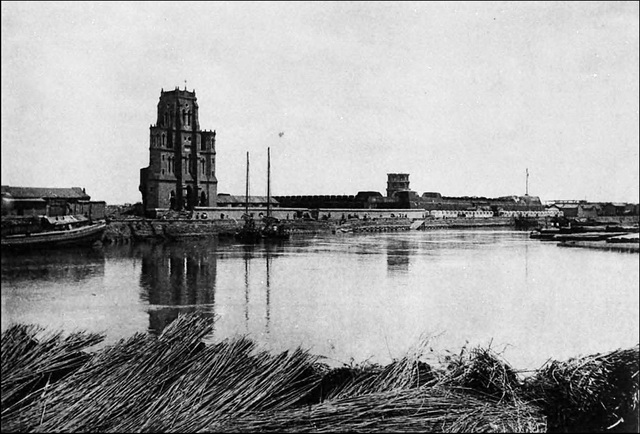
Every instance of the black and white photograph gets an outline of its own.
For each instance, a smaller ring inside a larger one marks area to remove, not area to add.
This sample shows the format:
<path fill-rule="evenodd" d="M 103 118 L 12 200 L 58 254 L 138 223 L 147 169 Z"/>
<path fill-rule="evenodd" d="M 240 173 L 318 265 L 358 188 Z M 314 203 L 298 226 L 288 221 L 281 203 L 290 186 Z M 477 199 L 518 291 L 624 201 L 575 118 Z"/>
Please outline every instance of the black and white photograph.
<path fill-rule="evenodd" d="M 640 432 L 640 3 L 636 1 L 378 1 L 236 1 L 92 2 L 1 1 L 1 431 L 6 432 L 365 432 Z"/>

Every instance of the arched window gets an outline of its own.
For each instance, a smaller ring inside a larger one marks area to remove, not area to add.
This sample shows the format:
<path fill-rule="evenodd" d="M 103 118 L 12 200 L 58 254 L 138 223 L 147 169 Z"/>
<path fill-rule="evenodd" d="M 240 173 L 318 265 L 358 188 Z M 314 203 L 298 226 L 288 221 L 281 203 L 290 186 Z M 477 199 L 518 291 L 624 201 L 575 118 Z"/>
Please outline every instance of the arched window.
<path fill-rule="evenodd" d="M 207 205 L 206 200 L 206 196 L 204 192 L 205 191 L 202 191 L 200 197 L 200 206 L 205 206 Z"/>
<path fill-rule="evenodd" d="M 203 159 L 200 160 L 201 164 L 201 173 L 204 174 L 205 172 L 205 160 Z"/>

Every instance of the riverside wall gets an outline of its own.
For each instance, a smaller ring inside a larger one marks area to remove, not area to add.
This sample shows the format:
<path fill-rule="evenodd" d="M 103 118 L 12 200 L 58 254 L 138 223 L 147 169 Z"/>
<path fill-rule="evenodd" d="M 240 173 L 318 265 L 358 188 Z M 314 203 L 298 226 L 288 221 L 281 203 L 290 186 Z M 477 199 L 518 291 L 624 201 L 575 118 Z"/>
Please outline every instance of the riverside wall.
<path fill-rule="evenodd" d="M 237 218 L 225 214 L 223 219 L 218 213 L 216 218 L 202 218 L 202 211 L 196 211 L 189 215 L 184 214 L 179 218 L 163 218 L 157 219 L 139 218 L 111 219 L 101 241 L 108 243 L 124 243 L 143 240 L 167 240 L 186 239 L 192 237 L 230 237 L 244 224 L 239 214 Z M 286 210 L 281 210 L 284 215 L 273 213 L 275 217 L 280 218 L 289 232 L 293 234 L 307 234 L 357 232 L 372 232 L 409 230 L 414 221 L 422 220 L 421 216 L 412 218 L 402 210 L 392 210 L 378 211 L 372 215 L 371 210 L 337 210 L 319 215 L 319 219 L 295 219 L 291 216 L 295 214 L 290 208 L 287 219 Z M 424 219 L 424 223 L 419 229 L 427 230 L 432 229 L 487 227 L 506 227 L 513 226 L 513 218 L 500 217 L 480 219 L 462 218 L 440 219 Z M 352 217 L 342 221 L 342 214 Z M 255 213 L 257 222 L 260 222 L 259 213 Z"/>

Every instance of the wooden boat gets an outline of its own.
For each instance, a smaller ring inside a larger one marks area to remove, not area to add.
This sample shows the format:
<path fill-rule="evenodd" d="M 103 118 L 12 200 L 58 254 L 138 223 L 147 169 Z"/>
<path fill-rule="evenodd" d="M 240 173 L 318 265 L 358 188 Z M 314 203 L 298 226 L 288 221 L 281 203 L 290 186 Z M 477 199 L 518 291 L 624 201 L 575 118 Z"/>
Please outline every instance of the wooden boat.
<path fill-rule="evenodd" d="M 530 232 L 530 238 L 534 239 L 547 240 L 553 240 L 554 236 L 562 233 L 559 228 L 543 228 L 538 230 Z"/>
<path fill-rule="evenodd" d="M 621 232 L 622 233 L 610 232 L 587 232 L 583 233 L 562 234 L 554 235 L 553 240 L 562 242 L 563 241 L 602 241 L 615 236 L 625 235 L 627 233 Z"/>
<path fill-rule="evenodd" d="M 622 235 L 614 236 L 606 240 L 607 243 L 640 243 L 640 233 L 639 235 L 636 231 L 635 233 L 629 233 Z"/>
<path fill-rule="evenodd" d="M 75 246 L 89 246 L 101 239 L 106 227 L 106 223 L 97 223 L 93 224 L 86 224 L 76 227 L 48 230 L 39 232 L 2 236 L 1 245 L 2 249 L 14 249 L 18 248 L 22 249 L 39 248 L 64 247 Z"/>

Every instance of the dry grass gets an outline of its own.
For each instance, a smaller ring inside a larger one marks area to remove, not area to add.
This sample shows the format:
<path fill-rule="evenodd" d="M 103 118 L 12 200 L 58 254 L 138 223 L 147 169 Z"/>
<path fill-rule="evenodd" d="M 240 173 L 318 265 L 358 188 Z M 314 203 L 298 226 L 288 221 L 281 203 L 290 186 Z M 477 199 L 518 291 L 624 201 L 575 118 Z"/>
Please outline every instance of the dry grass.
<path fill-rule="evenodd" d="M 76 334 L 63 339 L 60 334 L 45 336 L 42 329 L 18 325 L 2 333 L 2 431 L 47 432 L 191 432 L 214 431 L 243 432 L 428 432 L 543 432 L 547 429 L 568 432 L 583 429 L 599 430 L 628 428 L 627 419 L 638 412 L 638 347 L 590 357 L 550 363 L 525 380 L 490 349 L 477 348 L 446 359 L 444 365 L 434 368 L 422 360 L 426 341 L 386 366 L 366 364 L 330 369 L 302 349 L 276 354 L 257 351 L 254 343 L 243 337 L 206 346 L 202 341 L 213 329 L 213 320 L 192 314 L 180 316 L 157 337 L 140 333 L 88 355 L 81 350 L 99 341 L 101 336 Z M 57 381 L 41 382 L 63 371 Z"/>
<path fill-rule="evenodd" d="M 437 387 L 424 386 L 420 388 L 371 393 L 340 399 L 335 398 L 310 407 L 295 408 L 278 412 L 267 412 L 248 414 L 243 417 L 221 423 L 214 423 L 206 427 L 206 431 L 228 432 L 430 432 L 546 432 L 545 419 L 536 407 L 524 405 L 519 406 L 507 405 L 481 399 L 467 394 L 447 391 Z"/>
<path fill-rule="evenodd" d="M 525 396 L 543 408 L 548 417 L 550 430 L 557 431 L 567 431 L 568 426 L 572 432 L 605 432 L 613 429 L 623 432 L 638 432 L 638 425 L 640 392 L 638 379 L 640 352 L 637 345 L 633 348 L 579 358 L 573 358 L 563 362 L 551 361 L 546 364 L 533 376 L 525 381 Z"/>
<path fill-rule="evenodd" d="M 459 354 L 446 357 L 446 368 L 439 378 L 439 383 L 450 388 L 466 389 L 502 401 L 515 402 L 518 398 L 521 381 L 516 371 L 497 353 L 490 348 L 474 348 L 469 351 L 464 346 Z"/>
<path fill-rule="evenodd" d="M 60 333 L 49 333 L 39 326 L 31 325 L 13 325 L 2 333 L 0 354 L 1 380 L 1 389 L 2 423 L 4 432 L 4 421 L 11 418 L 39 394 L 45 393 L 47 389 L 80 368 L 91 357 L 83 350 L 100 342 L 104 339 L 102 335 L 80 332 L 71 334 L 65 337 Z"/>

